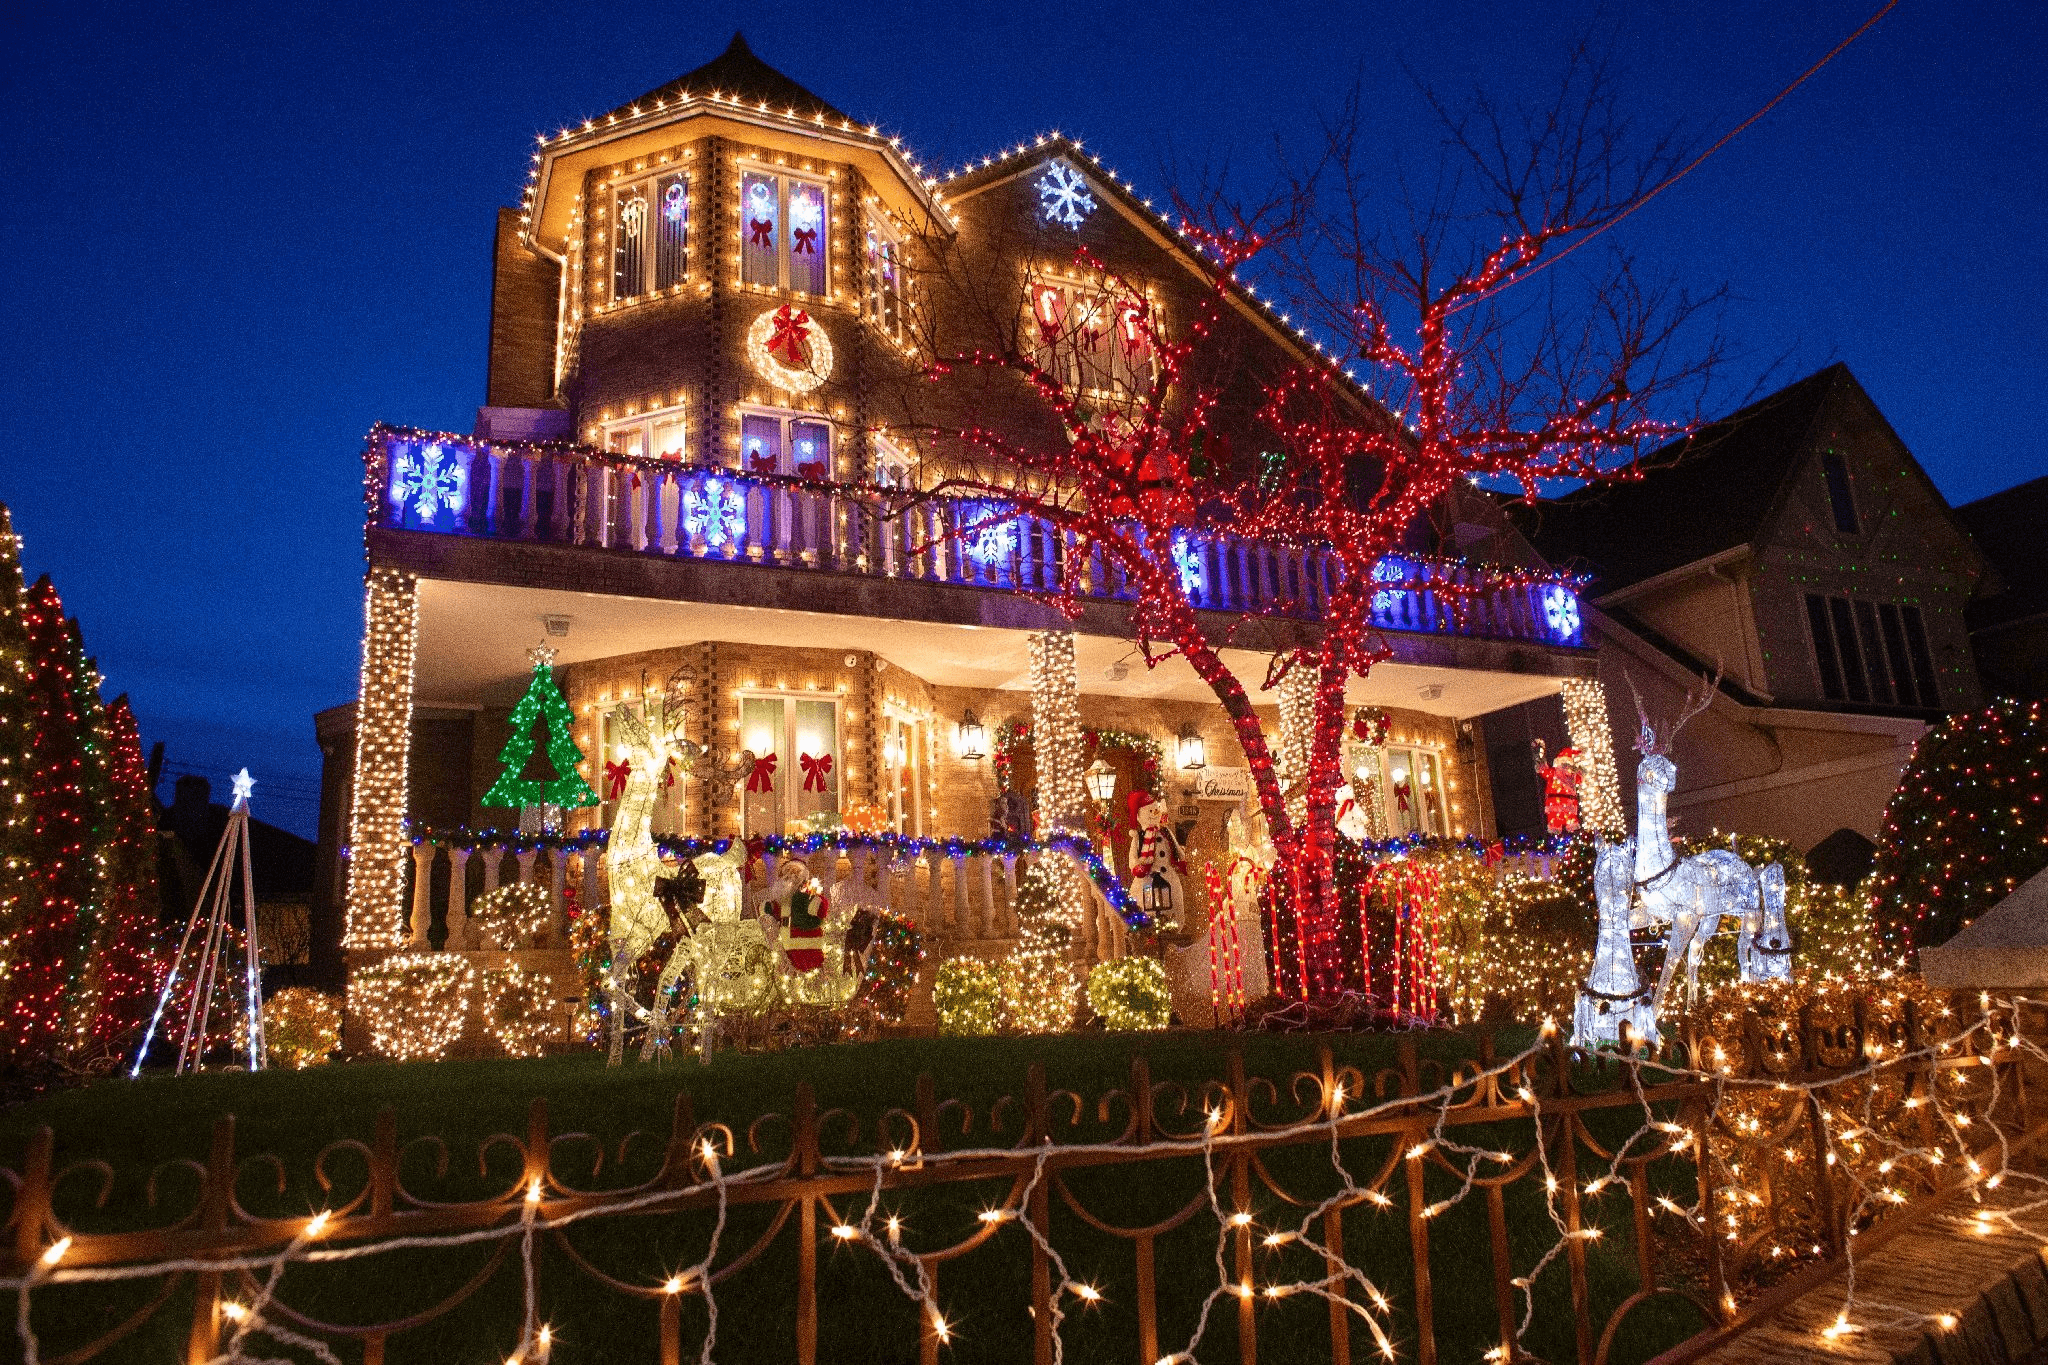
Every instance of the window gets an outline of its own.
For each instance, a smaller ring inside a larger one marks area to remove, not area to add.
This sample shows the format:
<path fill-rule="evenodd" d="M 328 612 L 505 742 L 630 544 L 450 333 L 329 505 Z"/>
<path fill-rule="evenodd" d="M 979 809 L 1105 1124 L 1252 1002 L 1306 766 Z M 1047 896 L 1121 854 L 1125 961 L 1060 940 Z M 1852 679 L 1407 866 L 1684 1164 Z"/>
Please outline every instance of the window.
<path fill-rule="evenodd" d="M 689 199 L 687 175 L 677 170 L 615 187 L 612 196 L 612 248 L 611 301 L 622 302 L 680 285 L 687 272 Z"/>
<path fill-rule="evenodd" d="M 683 408 L 679 405 L 600 424 L 601 442 L 606 451 L 637 457 L 655 457 L 676 461 L 688 460 Z"/>
<path fill-rule="evenodd" d="M 907 489 L 911 488 L 913 460 L 909 452 L 889 438 L 877 435 L 871 438 L 874 483 L 883 487 L 895 489 Z"/>
<path fill-rule="evenodd" d="M 1034 361 L 1071 389 L 1092 389 L 1127 397 L 1148 393 L 1154 378 L 1154 364 L 1145 315 L 1147 305 L 1134 301 L 1115 301 L 1101 294 L 1071 286 L 1038 281 L 1029 286 Z"/>
<path fill-rule="evenodd" d="M 746 171 L 741 176 L 741 278 L 744 283 L 770 288 L 797 290 L 821 295 L 827 292 L 829 236 L 827 188 L 821 183 L 760 171 Z"/>
<path fill-rule="evenodd" d="M 755 754 L 755 771 L 740 791 L 743 834 L 747 837 L 788 834 L 791 826 L 818 814 L 839 812 L 838 703 L 833 699 L 753 694 L 741 698 L 741 745 Z"/>
<path fill-rule="evenodd" d="M 868 282 L 869 311 L 872 320 L 888 334 L 900 337 L 902 331 L 904 285 L 901 260 L 901 246 L 893 231 L 878 218 L 870 216 L 865 235 Z"/>
<path fill-rule="evenodd" d="M 1808 594 L 1805 600 L 1821 694 L 1826 700 L 1889 705 L 1928 710 L 1940 709 L 1941 702 L 1921 609 L 1914 606 Z"/>
<path fill-rule="evenodd" d="M 1415 833 L 1438 836 L 1447 833 L 1447 809 L 1440 755 L 1434 749 L 1392 746 L 1383 749 L 1385 804 L 1389 830 L 1393 838 Z"/>
<path fill-rule="evenodd" d="M 891 711 L 884 714 L 882 757 L 883 761 L 882 785 L 887 810 L 895 833 L 920 837 L 923 833 L 919 778 L 918 730 L 915 722 Z"/>
<path fill-rule="evenodd" d="M 1840 533 L 1850 535 L 1858 534 L 1859 526 L 1846 459 L 1838 452 L 1829 449 L 1822 455 L 1822 465 L 1835 529 Z"/>
<path fill-rule="evenodd" d="M 833 478 L 831 426 L 818 416 L 755 409 L 741 412 L 741 468 L 745 473 L 784 474 L 822 481 Z"/>

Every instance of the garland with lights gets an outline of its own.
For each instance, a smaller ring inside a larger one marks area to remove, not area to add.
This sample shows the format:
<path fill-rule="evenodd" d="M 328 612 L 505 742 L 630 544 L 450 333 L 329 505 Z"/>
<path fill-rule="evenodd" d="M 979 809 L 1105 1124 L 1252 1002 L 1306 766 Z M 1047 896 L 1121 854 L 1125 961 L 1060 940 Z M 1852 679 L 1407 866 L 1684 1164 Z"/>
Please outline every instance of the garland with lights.
<path fill-rule="evenodd" d="M 1977 711 L 1952 715 L 1918 741 L 1885 814 L 1872 878 L 1887 952 L 1910 957 L 1921 947 L 1942 944 L 2048 864 L 2048 720 L 2039 701 L 1999 700 Z"/>

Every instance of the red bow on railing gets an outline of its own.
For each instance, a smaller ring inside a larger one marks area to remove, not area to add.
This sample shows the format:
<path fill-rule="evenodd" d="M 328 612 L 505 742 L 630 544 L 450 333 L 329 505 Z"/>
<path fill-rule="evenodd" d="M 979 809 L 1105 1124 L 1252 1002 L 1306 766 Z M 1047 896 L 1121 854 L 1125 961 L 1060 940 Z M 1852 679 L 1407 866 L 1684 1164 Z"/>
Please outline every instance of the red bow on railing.
<path fill-rule="evenodd" d="M 753 218 L 749 221 L 751 245 L 767 248 L 772 246 L 772 235 L 774 224 L 772 219 Z"/>
<path fill-rule="evenodd" d="M 809 365 L 808 331 L 810 320 L 806 311 L 783 304 L 772 318 L 773 330 L 764 348 L 770 356 L 777 357 L 792 368 L 803 368 Z"/>
<path fill-rule="evenodd" d="M 608 799 L 616 800 L 621 796 L 631 770 L 630 760 L 607 761 L 604 766 Z"/>
<path fill-rule="evenodd" d="M 746 792 L 771 792 L 773 788 L 773 779 L 777 765 L 777 755 L 770 753 L 755 759 L 746 784 Z"/>
<path fill-rule="evenodd" d="M 827 790 L 827 778 L 833 768 L 833 760 L 830 754 L 813 755 L 808 753 L 800 753 L 799 758 L 804 776 L 802 790 L 822 792 Z"/>

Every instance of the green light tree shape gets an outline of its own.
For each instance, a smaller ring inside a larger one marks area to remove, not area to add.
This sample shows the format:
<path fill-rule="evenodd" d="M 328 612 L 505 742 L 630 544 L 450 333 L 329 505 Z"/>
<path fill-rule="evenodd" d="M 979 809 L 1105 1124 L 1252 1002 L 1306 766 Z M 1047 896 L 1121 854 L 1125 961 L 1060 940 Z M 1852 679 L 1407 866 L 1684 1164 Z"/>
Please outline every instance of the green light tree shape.
<path fill-rule="evenodd" d="M 534 671 L 528 689 L 510 716 L 511 736 L 499 757 L 501 772 L 480 803 L 490 806 L 552 805 L 570 809 L 598 804 L 598 796 L 577 769 L 584 756 L 572 738 L 573 713 L 554 678 L 552 663 L 554 650 L 543 648 L 533 651 Z M 546 754 L 555 774 L 551 781 L 523 775 L 535 752 L 535 719 L 544 720 L 548 735 Z"/>

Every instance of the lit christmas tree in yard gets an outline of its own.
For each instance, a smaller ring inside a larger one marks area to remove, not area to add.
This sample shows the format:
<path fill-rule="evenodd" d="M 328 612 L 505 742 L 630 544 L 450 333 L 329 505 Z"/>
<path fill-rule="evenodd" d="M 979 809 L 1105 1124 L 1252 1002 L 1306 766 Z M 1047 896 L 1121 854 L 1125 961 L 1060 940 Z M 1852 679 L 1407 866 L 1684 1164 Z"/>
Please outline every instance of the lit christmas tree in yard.
<path fill-rule="evenodd" d="M 0 506 L 0 813 L 0 1066 L 19 1067 L 55 1061 L 85 1067 L 118 1054 L 143 1017 L 160 974 L 154 818 L 133 715 L 124 697 L 107 707 L 100 701 L 98 672 L 48 578 L 26 589 L 20 566 L 20 541 Z"/>
<path fill-rule="evenodd" d="M 1886 950 L 1892 956 L 1943 943 L 2048 864 L 2048 777 L 2044 777 L 2044 746 L 2048 746 L 2048 723 L 2039 704 L 2002 699 L 1978 711 L 1951 716 L 1921 739 L 1888 807 L 1874 871 L 1874 892 Z"/>
<path fill-rule="evenodd" d="M 1021 938 L 1016 952 L 1004 963 L 1000 1000 L 1003 1020 L 1011 1029 L 1030 1033 L 1063 1031 L 1072 1024 L 1080 979 L 1071 959 L 1073 930 L 1063 912 L 1054 869 L 1042 861 L 1031 868 L 1017 888 L 1015 906 Z"/>

